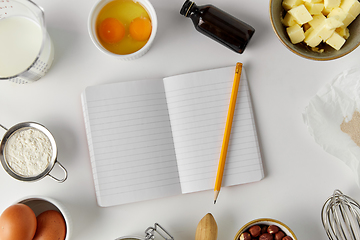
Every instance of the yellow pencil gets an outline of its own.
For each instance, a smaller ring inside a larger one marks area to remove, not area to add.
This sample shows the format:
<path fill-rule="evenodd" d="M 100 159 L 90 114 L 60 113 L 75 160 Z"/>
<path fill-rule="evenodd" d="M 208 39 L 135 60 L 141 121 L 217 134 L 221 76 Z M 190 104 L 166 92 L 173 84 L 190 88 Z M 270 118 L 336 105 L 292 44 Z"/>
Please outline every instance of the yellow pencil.
<path fill-rule="evenodd" d="M 242 63 L 237 63 L 236 66 L 234 79 L 229 106 L 228 111 L 225 129 L 220 156 L 217 173 L 215 185 L 214 190 L 214 204 L 215 204 L 219 194 L 221 186 L 223 175 L 226 158 L 228 146 L 231 130 L 232 124 L 235 108 L 238 90 L 239 88 L 240 79 L 242 68 Z"/>

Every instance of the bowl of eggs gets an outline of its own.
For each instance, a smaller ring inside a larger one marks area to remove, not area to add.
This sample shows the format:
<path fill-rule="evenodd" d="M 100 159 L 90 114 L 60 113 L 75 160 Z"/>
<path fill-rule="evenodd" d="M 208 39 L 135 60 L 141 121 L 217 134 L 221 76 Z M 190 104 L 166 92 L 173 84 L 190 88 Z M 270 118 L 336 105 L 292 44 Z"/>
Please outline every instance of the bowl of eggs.
<path fill-rule="evenodd" d="M 278 38 L 289 50 L 298 55 L 307 59 L 323 61 L 336 59 L 344 56 L 350 53 L 360 45 L 360 17 L 357 16 L 360 14 L 360 2 L 357 0 L 339 0 L 335 1 L 319 0 L 270 0 L 270 18 L 273 29 Z"/>
<path fill-rule="evenodd" d="M 32 196 L 30 197 L 22 198 L 4 210 L 0 216 L 0 240 L 12 240 L 16 239 L 27 240 L 69 240 L 71 233 L 71 220 L 69 214 L 62 204 L 55 200 L 50 198 L 37 196 Z"/>
<path fill-rule="evenodd" d="M 101 52 L 121 60 L 132 60 L 140 57 L 147 53 L 154 40 L 157 29 L 157 15 L 151 3 L 147 0 L 99 0 L 91 9 L 88 21 L 88 30 L 92 41 Z"/>

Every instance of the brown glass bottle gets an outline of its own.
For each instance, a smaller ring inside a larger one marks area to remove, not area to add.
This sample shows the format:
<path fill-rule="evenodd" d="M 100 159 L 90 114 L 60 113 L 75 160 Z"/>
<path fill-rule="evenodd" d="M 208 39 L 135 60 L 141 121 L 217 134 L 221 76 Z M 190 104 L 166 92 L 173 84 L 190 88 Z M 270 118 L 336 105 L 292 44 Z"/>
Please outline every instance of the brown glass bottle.
<path fill-rule="evenodd" d="M 223 11 L 212 5 L 208 5 L 198 6 L 193 2 L 186 0 L 181 9 L 180 14 L 191 18 L 196 29 L 198 31 L 203 34 L 220 43 L 232 50 L 238 53 L 243 53 L 247 45 L 254 33 L 255 29 L 249 25 Z"/>

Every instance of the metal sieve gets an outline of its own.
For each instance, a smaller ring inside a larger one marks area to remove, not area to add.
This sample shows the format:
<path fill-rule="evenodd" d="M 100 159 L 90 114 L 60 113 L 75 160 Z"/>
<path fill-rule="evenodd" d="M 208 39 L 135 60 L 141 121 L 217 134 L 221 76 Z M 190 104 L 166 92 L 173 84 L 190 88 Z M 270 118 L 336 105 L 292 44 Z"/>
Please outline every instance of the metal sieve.
<path fill-rule="evenodd" d="M 174 240 L 174 239 L 160 224 L 156 223 L 155 222 L 154 227 L 148 227 L 145 231 L 145 237 L 139 237 L 129 236 L 117 238 L 114 240 L 151 240 L 155 239 L 155 233 L 163 238 L 163 239 L 168 240 Z"/>
<path fill-rule="evenodd" d="M 335 190 L 332 196 L 328 198 L 323 207 L 321 213 L 322 222 L 325 230 L 330 240 L 351 240 L 360 239 L 360 206 L 355 200 L 350 197 L 345 195 L 339 190 Z"/>
<path fill-rule="evenodd" d="M 8 129 L 4 126 L 0 125 L 6 132 L 3 137 L 0 144 L 0 160 L 3 167 L 8 174 L 14 178 L 18 180 L 25 181 L 36 181 L 48 176 L 52 178 L 56 181 L 61 183 L 66 180 L 68 175 L 67 171 L 60 163 L 57 159 L 57 148 L 55 140 L 53 136 L 47 128 L 42 125 L 38 123 L 32 122 L 23 122 L 15 125 Z M 28 129 L 32 129 L 36 129 L 40 131 L 47 136 L 51 143 L 52 151 L 51 159 L 45 170 L 39 174 L 35 176 L 25 176 L 18 173 L 13 170 L 9 165 L 5 155 L 5 150 L 7 142 L 16 132 Z M 50 174 L 51 171 L 56 164 L 58 164 L 60 168 L 64 171 L 65 176 L 61 179 L 59 179 Z"/>

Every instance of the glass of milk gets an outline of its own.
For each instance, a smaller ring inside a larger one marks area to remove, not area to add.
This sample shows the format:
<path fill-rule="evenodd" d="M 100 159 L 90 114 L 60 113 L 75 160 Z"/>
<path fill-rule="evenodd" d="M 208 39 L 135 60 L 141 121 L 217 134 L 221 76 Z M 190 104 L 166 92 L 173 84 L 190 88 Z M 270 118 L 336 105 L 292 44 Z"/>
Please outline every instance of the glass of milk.
<path fill-rule="evenodd" d="M 30 0 L 0 0 L 0 80 L 9 80 L 16 83 L 30 83 L 38 80 L 46 73 L 51 66 L 54 58 L 54 48 L 49 35 L 46 29 L 43 9 Z"/>

